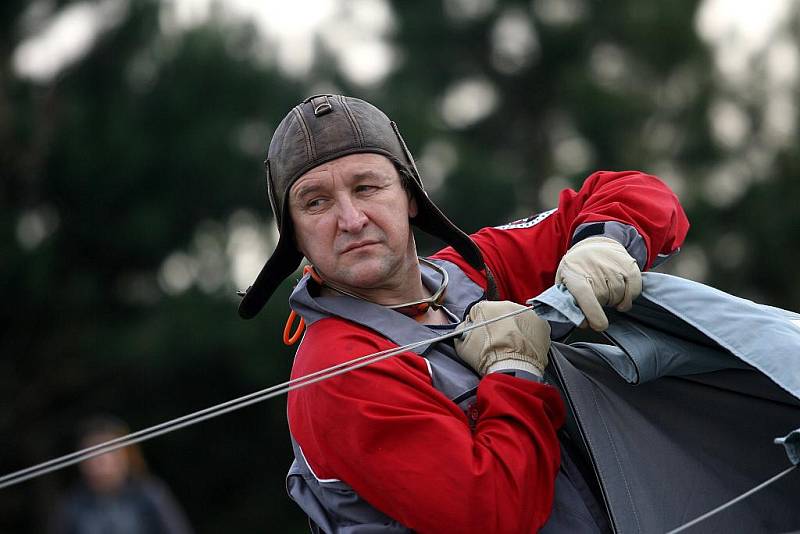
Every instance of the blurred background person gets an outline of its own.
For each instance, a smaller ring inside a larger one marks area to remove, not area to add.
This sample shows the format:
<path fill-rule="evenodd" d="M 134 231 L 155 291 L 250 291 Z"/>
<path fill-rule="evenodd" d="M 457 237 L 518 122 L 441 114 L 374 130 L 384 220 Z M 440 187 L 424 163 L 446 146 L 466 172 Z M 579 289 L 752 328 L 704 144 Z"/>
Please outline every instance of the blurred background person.
<path fill-rule="evenodd" d="M 140 449 L 136 444 L 85 460 L 79 465 L 80 479 L 61 499 L 50 527 L 51 534 L 188 534 L 192 532 L 184 513 L 164 483 L 149 473 Z M 95 416 L 85 421 L 80 428 L 77 446 L 82 449 L 126 435 L 131 431 L 121 420 L 108 416 Z"/>

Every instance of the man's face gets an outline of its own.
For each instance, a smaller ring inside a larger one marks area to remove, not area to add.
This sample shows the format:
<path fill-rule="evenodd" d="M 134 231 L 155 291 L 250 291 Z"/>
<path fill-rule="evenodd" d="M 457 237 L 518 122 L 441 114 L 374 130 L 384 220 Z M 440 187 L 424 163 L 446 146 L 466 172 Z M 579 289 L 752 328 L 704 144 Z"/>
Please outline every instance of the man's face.
<path fill-rule="evenodd" d="M 372 289 L 383 289 L 401 285 L 411 266 L 416 266 L 416 250 L 408 218 L 416 215 L 416 203 L 402 186 L 398 172 L 388 158 L 377 154 L 362 153 L 344 156 L 313 168 L 298 179 L 289 191 L 289 210 L 294 226 L 297 245 L 323 278 L 367 297 Z"/>
<path fill-rule="evenodd" d="M 84 479 L 91 490 L 98 493 L 113 493 L 123 486 L 128 476 L 130 468 L 128 457 L 128 452 L 124 449 L 118 449 L 89 459 L 82 462 L 79 467 Z M 82 440 L 82 447 L 89 447 L 121 436 L 113 433 L 99 432 L 90 435 Z"/>

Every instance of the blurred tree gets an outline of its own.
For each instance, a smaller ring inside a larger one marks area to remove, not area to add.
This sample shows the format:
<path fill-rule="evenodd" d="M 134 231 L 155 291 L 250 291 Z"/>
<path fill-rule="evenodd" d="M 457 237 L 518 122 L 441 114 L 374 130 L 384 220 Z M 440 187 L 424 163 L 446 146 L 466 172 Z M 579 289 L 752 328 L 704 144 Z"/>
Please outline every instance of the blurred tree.
<path fill-rule="evenodd" d="M 244 208 L 256 224 L 267 214 L 260 171 L 263 147 L 270 129 L 304 90 L 275 70 L 231 53 L 232 48 L 250 46 L 257 36 L 251 26 L 204 25 L 172 41 L 159 33 L 158 2 L 134 2 L 121 24 L 101 35 L 88 54 L 49 83 L 38 85 L 14 78 L 7 53 L 4 57 L 3 154 L 2 224 L 3 334 L 1 343 L 4 400 L 0 414 L 2 427 L 17 437 L 0 445 L 4 472 L 72 450 L 71 426 L 88 412 L 109 411 L 123 415 L 138 429 L 280 381 L 288 374 L 289 353 L 277 344 L 285 307 L 271 307 L 260 324 L 242 324 L 236 316 L 232 282 L 199 283 L 181 294 L 170 294 L 162 267 L 169 254 L 187 249 L 217 253 L 217 263 L 197 274 L 224 281 L 226 233 Z M 262 531 L 265 524 L 290 524 L 282 481 L 290 454 L 280 400 L 146 446 L 156 470 L 168 479 L 200 530 Z M 58 478 L 48 477 L 6 492 L 0 504 L 3 532 L 41 532 Z M 20 3 L 9 20 L 20 17 L 26 6 Z"/>

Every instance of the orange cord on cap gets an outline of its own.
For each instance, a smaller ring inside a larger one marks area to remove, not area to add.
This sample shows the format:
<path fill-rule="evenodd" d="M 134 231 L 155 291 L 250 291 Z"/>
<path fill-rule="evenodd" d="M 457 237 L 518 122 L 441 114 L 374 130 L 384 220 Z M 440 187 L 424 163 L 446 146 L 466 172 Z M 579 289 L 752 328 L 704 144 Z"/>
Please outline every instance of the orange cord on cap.
<path fill-rule="evenodd" d="M 305 329 L 305 323 L 303 318 L 301 316 L 294 333 L 291 333 L 291 327 L 298 315 L 294 310 L 291 310 L 284 328 L 283 335 L 283 341 L 285 345 L 290 346 L 294 345 L 301 337 Z M 322 280 L 312 265 L 306 265 L 303 269 L 303 275 L 309 274 L 314 281 L 321 284 Z"/>

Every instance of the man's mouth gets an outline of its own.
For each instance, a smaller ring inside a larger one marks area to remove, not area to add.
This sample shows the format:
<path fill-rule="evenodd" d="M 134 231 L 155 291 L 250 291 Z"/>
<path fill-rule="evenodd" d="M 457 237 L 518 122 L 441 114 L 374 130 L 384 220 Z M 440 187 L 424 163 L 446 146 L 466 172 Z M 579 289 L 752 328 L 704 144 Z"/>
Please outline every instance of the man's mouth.
<path fill-rule="evenodd" d="M 356 250 L 363 248 L 367 246 L 378 244 L 378 242 L 370 240 L 368 241 L 364 241 L 352 243 L 346 247 L 342 250 L 341 254 L 343 254 Z"/>

